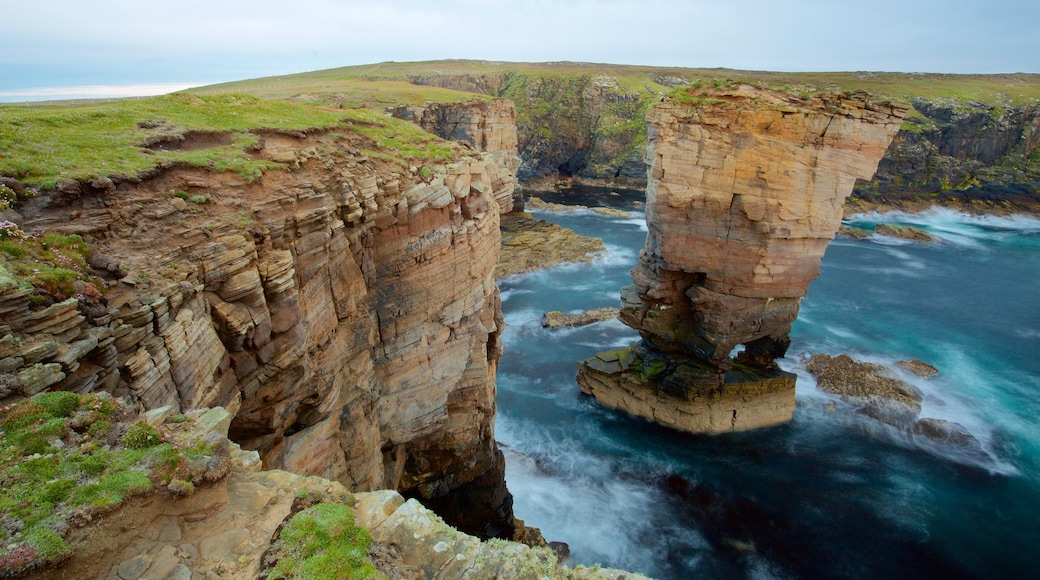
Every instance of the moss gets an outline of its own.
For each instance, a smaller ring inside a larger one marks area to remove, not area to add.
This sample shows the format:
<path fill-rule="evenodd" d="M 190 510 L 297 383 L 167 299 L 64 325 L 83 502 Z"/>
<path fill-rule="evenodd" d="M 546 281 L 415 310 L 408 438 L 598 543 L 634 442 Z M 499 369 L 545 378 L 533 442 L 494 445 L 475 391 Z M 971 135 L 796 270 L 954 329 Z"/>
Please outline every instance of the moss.
<path fill-rule="evenodd" d="M 63 235 L 55 233 L 38 233 L 30 235 L 11 222 L 0 222 L 0 260 L 8 273 L 14 277 L 17 284 L 36 288 L 38 292 L 50 298 L 50 302 L 64 300 L 75 295 L 77 281 L 94 283 L 98 282 L 90 271 L 88 263 L 92 253 L 83 239 L 77 235 Z M 42 300 L 39 305 L 47 304 L 48 300 Z"/>
<path fill-rule="evenodd" d="M 121 442 L 127 449 L 144 449 L 158 445 L 162 442 L 161 436 L 155 428 L 145 421 L 139 420 L 132 425 L 122 439 Z"/>
<path fill-rule="evenodd" d="M 365 529 L 355 525 L 354 514 L 350 507 L 341 504 L 321 503 L 299 512 L 282 528 L 276 548 L 280 553 L 277 563 L 268 575 L 269 579 L 283 578 L 294 579 L 344 579 L 369 578 L 375 576 L 375 568 L 366 554 L 372 539 Z"/>
<path fill-rule="evenodd" d="M 74 413 L 81 403 L 81 396 L 75 393 L 66 391 L 57 391 L 53 392 L 44 393 L 35 398 L 35 402 L 42 406 L 52 417 L 61 418 L 68 417 Z"/>

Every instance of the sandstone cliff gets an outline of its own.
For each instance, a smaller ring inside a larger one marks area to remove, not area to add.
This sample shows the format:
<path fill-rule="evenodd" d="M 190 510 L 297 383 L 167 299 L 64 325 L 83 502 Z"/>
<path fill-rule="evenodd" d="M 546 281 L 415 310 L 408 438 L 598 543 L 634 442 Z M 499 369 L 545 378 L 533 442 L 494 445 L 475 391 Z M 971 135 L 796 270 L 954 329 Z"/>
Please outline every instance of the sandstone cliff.
<path fill-rule="evenodd" d="M 635 349 L 604 354 L 582 363 L 579 379 L 582 389 L 606 403 L 683 430 L 715 432 L 753 428 L 789 420 L 794 409 L 794 376 L 778 371 L 772 361 L 786 352 L 791 327 L 810 282 L 818 276 L 820 259 L 840 225 L 843 203 L 857 180 L 872 176 L 907 109 L 860 93 L 812 92 L 807 95 L 730 83 L 694 85 L 673 94 L 652 110 L 649 119 L 647 218 L 649 233 L 639 264 L 633 271 L 634 285 L 622 290 L 621 320 L 641 333 L 644 342 Z M 737 345 L 745 347 L 735 360 L 729 359 Z"/>
<path fill-rule="evenodd" d="M 245 448 L 258 450 L 265 466 L 336 480 L 353 490 L 390 488 L 450 507 L 457 492 L 470 498 L 463 513 L 445 513 L 449 520 L 477 534 L 509 536 L 512 532 L 511 499 L 503 486 L 503 459 L 494 442 L 495 374 L 501 350 L 502 315 L 493 273 L 499 252 L 499 199 L 512 178 L 492 157 L 460 150 L 452 162 L 403 163 L 368 137 L 347 128 L 319 131 L 261 131 L 250 155 L 283 165 L 250 182 L 237 174 L 172 164 L 138 176 L 65 183 L 60 191 L 44 192 L 21 206 L 23 229 L 81 234 L 95 252 L 90 265 L 109 279 L 102 298 L 91 284 L 79 295 L 41 310 L 30 308 L 31 291 L 5 284 L 0 303 L 5 338 L 2 347 L 5 394 L 30 394 L 44 389 L 105 390 L 135 398 L 145 409 L 168 405 L 182 410 L 219 405 L 232 411 L 231 437 Z M 179 147 L 205 147 L 189 138 Z"/>
<path fill-rule="evenodd" d="M 518 174 L 523 179 L 562 175 L 611 180 L 620 179 L 641 182 L 645 177 L 643 158 L 646 137 L 645 116 L 654 101 L 682 79 L 660 75 L 638 81 L 609 74 L 575 73 L 507 73 L 445 75 L 413 75 L 408 78 L 412 83 L 505 97 L 516 103 L 519 156 L 523 159 Z"/>
<path fill-rule="evenodd" d="M 513 196 L 516 189 L 516 173 L 521 163 L 517 148 L 516 112 L 512 102 L 504 99 L 496 99 L 490 102 L 478 101 L 445 104 L 435 103 L 395 107 L 392 112 L 393 116 L 415 123 L 428 132 L 444 139 L 463 142 L 482 152 L 488 153 L 505 171 L 499 174 L 500 180 L 492 183 L 498 205 L 502 214 L 511 212 L 513 208 Z"/>

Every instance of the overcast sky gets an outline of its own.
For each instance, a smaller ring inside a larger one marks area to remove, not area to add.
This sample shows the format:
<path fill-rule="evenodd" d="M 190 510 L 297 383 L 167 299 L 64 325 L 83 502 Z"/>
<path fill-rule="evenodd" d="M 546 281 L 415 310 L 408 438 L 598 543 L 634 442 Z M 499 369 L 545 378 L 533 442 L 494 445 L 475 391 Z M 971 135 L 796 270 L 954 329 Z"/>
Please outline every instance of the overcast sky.
<path fill-rule="evenodd" d="M 196 85 L 359 64 L 453 58 L 516 61 L 572 61 L 790 71 L 835 70 L 978 73 L 1040 72 L 1040 0 L 881 0 L 850 2 L 839 0 L 508 0 L 400 0 L 384 2 L 317 0 L 0 0 L 0 95 L 51 87 L 83 87 L 89 85 Z"/>

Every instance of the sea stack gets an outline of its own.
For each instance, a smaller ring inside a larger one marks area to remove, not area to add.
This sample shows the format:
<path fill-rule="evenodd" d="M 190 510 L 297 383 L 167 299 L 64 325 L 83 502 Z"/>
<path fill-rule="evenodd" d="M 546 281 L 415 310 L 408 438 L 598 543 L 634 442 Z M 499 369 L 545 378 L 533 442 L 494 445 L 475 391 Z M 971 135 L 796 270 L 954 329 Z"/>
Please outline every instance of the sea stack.
<path fill-rule="evenodd" d="M 621 320 L 641 333 L 642 341 L 630 348 L 600 354 L 579 364 L 578 384 L 601 403 L 689 433 L 717 433 L 765 427 L 790 421 L 795 407 L 795 376 L 780 370 L 774 361 L 786 353 L 791 327 L 810 282 L 818 276 L 820 260 L 840 226 L 843 204 L 857 180 L 872 178 L 908 107 L 860 92 L 850 93 L 809 89 L 754 87 L 747 84 L 706 82 L 672 92 L 649 113 L 647 206 L 648 237 L 638 265 L 632 270 L 634 284 L 622 289 Z"/>

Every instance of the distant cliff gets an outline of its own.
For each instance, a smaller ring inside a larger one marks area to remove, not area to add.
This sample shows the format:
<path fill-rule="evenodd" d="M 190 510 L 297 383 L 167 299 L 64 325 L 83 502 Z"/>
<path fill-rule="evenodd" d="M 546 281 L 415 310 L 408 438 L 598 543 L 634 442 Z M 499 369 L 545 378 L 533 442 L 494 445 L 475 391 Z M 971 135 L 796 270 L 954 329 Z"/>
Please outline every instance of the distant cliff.
<path fill-rule="evenodd" d="M 649 109 L 667 91 L 698 77 L 642 72 L 638 81 L 622 74 L 612 74 L 605 64 L 603 74 L 562 72 L 420 75 L 408 77 L 414 83 L 508 97 L 516 102 L 522 179 L 563 176 L 597 180 L 619 180 L 638 187 L 646 181 L 642 152 L 647 143 L 644 120 Z M 1012 104 L 1000 95 L 984 101 L 972 98 L 943 98 L 917 96 L 909 99 L 913 108 L 881 162 L 875 178 L 859 181 L 852 195 L 872 201 L 883 198 L 982 199 L 1022 205 L 1040 204 L 1040 103 Z M 735 71 L 735 77 L 751 77 L 756 74 Z M 789 82 L 810 82 L 791 74 Z M 839 87 L 845 78 L 828 80 Z M 898 84 L 888 90 L 899 92 Z"/>
<path fill-rule="evenodd" d="M 634 180 L 637 184 L 645 181 L 644 151 L 646 140 L 645 116 L 650 106 L 662 95 L 673 87 L 683 83 L 683 79 L 661 76 L 636 82 L 607 74 L 538 74 L 504 73 L 484 75 L 433 75 L 408 77 L 413 83 L 495 95 L 510 99 L 516 104 L 519 154 L 522 160 L 519 175 L 521 179 L 555 176 Z"/>
<path fill-rule="evenodd" d="M 967 200 L 977 199 L 1026 206 L 1040 202 L 1040 103 L 1017 106 L 947 99 L 927 99 L 919 97 L 912 100 L 914 114 L 908 117 L 881 162 L 873 180 L 858 183 L 854 196 L 869 200 L 911 198 L 926 194 L 932 199 Z"/>
<path fill-rule="evenodd" d="M 378 135 L 363 132 L 382 119 L 317 130 L 253 130 L 247 154 L 271 167 L 253 181 L 231 172 L 171 162 L 139 174 L 67 181 L 15 206 L 23 217 L 4 233 L 41 230 L 81 235 L 92 252 L 91 270 L 107 282 L 78 283 L 76 295 L 47 306 L 52 297 L 5 277 L 0 288 L 0 319 L 7 337 L 0 341 L 0 396 L 30 394 L 46 389 L 105 390 L 129 396 L 147 409 L 172 404 L 177 410 L 222 405 L 234 415 L 229 435 L 244 447 L 259 451 L 265 466 L 334 479 L 354 490 L 392 488 L 441 508 L 450 522 L 476 534 L 510 536 L 513 527 L 511 499 L 504 487 L 503 459 L 494 442 L 495 375 L 501 350 L 502 313 L 493 276 L 500 238 L 498 197 L 510 198 L 495 187 L 512 186 L 516 178 L 492 156 L 457 147 L 449 160 L 417 161 L 379 140 L 400 142 L 412 126 L 396 120 Z M 239 138 L 189 131 L 164 141 L 161 147 L 199 154 Z M 410 147 L 443 147 L 431 138 Z"/>

